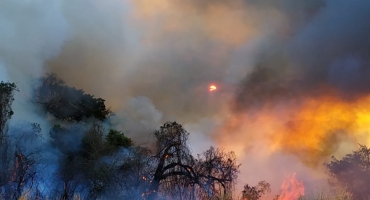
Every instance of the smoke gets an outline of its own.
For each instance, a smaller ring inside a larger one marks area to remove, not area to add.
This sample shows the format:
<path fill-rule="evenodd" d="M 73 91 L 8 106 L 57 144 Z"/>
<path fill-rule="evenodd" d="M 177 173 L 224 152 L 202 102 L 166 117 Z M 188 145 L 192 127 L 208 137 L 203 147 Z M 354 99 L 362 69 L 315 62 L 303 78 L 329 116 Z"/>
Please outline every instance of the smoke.
<path fill-rule="evenodd" d="M 242 2 L 236 1 L 225 7 L 225 3 L 221 2 L 214 4 L 205 2 L 200 4 L 194 2 L 168 1 L 149 2 L 145 1 L 109 1 L 105 4 L 98 1 L 86 1 L 84 11 L 75 12 L 76 6 L 72 4 L 65 4 L 64 8 L 70 21 L 74 23 L 74 37 L 66 44 L 62 53 L 57 59 L 52 60 L 48 66 L 49 70 L 58 74 L 69 84 L 84 89 L 88 92 L 105 98 L 113 110 L 122 109 L 132 97 L 145 96 L 152 100 L 155 106 L 167 116 L 172 119 L 181 117 L 185 121 L 193 122 L 199 120 L 199 113 L 205 116 L 212 116 L 219 111 L 210 108 L 210 104 L 214 106 L 219 105 L 222 101 L 217 98 L 212 98 L 206 92 L 209 82 L 224 82 L 224 74 L 231 70 L 226 67 L 234 49 L 257 33 L 251 25 L 253 21 L 248 13 L 244 8 L 239 6 Z M 218 23 L 220 14 L 225 15 L 223 23 Z M 229 38 L 239 38 L 235 41 L 230 42 Z M 230 11 L 234 9 L 239 9 L 236 13 Z M 223 88 L 228 88 L 227 83 Z"/>
<path fill-rule="evenodd" d="M 162 0 L 153 1 L 141 0 L 79 0 L 52 1 L 40 0 L 29 2 L 5 0 L 0 3 L 0 26 L 3 30 L 0 34 L 0 79 L 15 82 L 21 91 L 16 97 L 14 118 L 40 123 L 43 130 L 50 130 L 48 123 L 37 115 L 39 107 L 29 105 L 28 100 L 32 92 L 33 80 L 47 72 L 54 72 L 70 85 L 107 100 L 106 104 L 115 112 L 118 121 L 111 122 L 115 128 L 122 130 L 139 144 L 147 143 L 149 133 L 166 121 L 175 120 L 184 125 L 191 134 L 190 138 L 195 153 L 206 149 L 205 144 L 215 144 L 228 150 L 235 150 L 242 162 L 242 183 L 257 182 L 263 177 L 278 189 L 285 175 L 295 172 L 307 182 L 322 180 L 323 169 L 318 166 L 332 155 L 342 155 L 359 142 L 369 142 L 367 125 L 370 113 L 366 107 L 369 91 L 369 28 L 366 24 L 370 17 L 369 11 L 370 3 L 364 0 L 306 0 L 302 1 L 286 0 L 269 1 L 265 0 L 204 0 L 200 1 Z M 219 89 L 213 93 L 208 92 L 209 84 L 216 84 Z M 276 174 L 266 172 L 272 171 L 275 166 L 277 170 Z"/>
<path fill-rule="evenodd" d="M 47 122 L 38 116 L 38 109 L 34 106 L 30 104 L 29 100 L 32 93 L 32 88 L 34 84 L 33 80 L 43 75 L 43 71 L 46 61 L 59 55 L 62 46 L 69 36 L 70 32 L 67 21 L 60 9 L 61 3 L 57 1 L 38 0 L 30 2 L 5 0 L 0 2 L 0 26 L 2 30 L 0 34 L 0 79 L 16 83 L 19 90 L 15 95 L 15 101 L 13 105 L 13 109 L 15 113 L 12 120 L 25 120 L 41 124 L 43 130 L 48 128 Z"/>
<path fill-rule="evenodd" d="M 291 127 L 303 126 L 292 131 L 288 131 L 290 135 L 282 140 L 293 138 L 299 141 L 302 136 L 308 137 L 310 135 L 302 134 L 302 130 L 313 133 L 309 129 L 316 129 L 305 125 L 316 125 L 325 123 L 331 124 L 331 128 L 324 128 L 325 132 L 318 138 L 325 143 L 327 147 L 322 147 L 325 155 L 333 154 L 337 149 L 330 146 L 339 144 L 343 139 L 349 139 L 338 135 L 349 128 L 340 124 L 342 114 L 349 117 L 348 122 L 352 120 L 355 124 L 359 119 L 356 110 L 350 117 L 343 111 L 336 112 L 332 119 L 320 120 L 317 115 L 334 113 L 332 103 L 325 112 L 319 106 L 324 103 L 330 102 L 338 105 L 340 109 L 350 109 L 359 99 L 367 96 L 369 92 L 367 76 L 368 72 L 368 59 L 367 36 L 369 32 L 365 24 L 370 15 L 366 11 L 370 5 L 367 1 L 348 2 L 344 1 L 324 1 L 320 3 L 308 4 L 302 7 L 304 12 L 299 12 L 304 16 L 306 12 L 306 20 L 293 17 L 298 12 L 287 12 L 283 9 L 277 7 L 289 20 L 292 25 L 287 27 L 288 31 L 268 37 L 268 41 L 272 41 L 268 48 L 261 52 L 259 58 L 255 60 L 254 69 L 246 76 L 237 89 L 234 109 L 238 112 L 260 112 L 266 108 L 284 110 L 284 115 L 293 115 L 287 119 L 281 118 L 277 120 Z M 281 1 L 286 3 L 283 8 L 292 4 L 288 1 Z M 282 113 L 277 112 L 276 117 Z M 359 112 L 364 112 L 361 107 Z M 312 113 L 308 114 L 310 108 Z M 292 152 L 298 149 L 293 148 Z M 301 115 L 300 119 L 296 115 Z"/>
<path fill-rule="evenodd" d="M 63 15 L 60 11 L 60 1 L 51 1 L 39 0 L 31 2 L 15 1 L 9 1 L 7 0 L 0 3 L 0 25 L 2 28 L 0 35 L 0 53 L 1 55 L 0 60 L 2 65 L 6 68 L 8 80 L 18 83 L 18 87 L 23 90 L 27 89 L 29 84 L 29 80 L 41 75 L 45 61 L 58 55 L 62 45 L 68 36 L 68 28 L 67 23 Z"/>
<path fill-rule="evenodd" d="M 366 103 L 369 95 L 368 78 L 368 38 L 369 31 L 365 23 L 370 16 L 367 11 L 370 5 L 367 1 L 319 1 L 305 4 L 301 2 L 301 7 L 291 12 L 288 8 L 295 5 L 290 1 L 278 1 L 274 3 L 262 3 L 258 6 L 271 6 L 279 11 L 289 23 L 282 23 L 285 31 L 269 35 L 261 40 L 261 44 L 257 50 L 256 57 L 248 65 L 253 65 L 252 70 L 246 68 L 247 73 L 236 90 L 235 100 L 232 107 L 234 116 L 227 120 L 223 129 L 219 130 L 217 136 L 219 143 L 233 147 L 238 145 L 240 154 L 252 158 L 254 153 L 267 160 L 282 157 L 269 165 L 274 167 L 285 160 L 286 155 L 294 155 L 300 158 L 296 162 L 300 162 L 316 171 L 305 170 L 301 172 L 313 176 L 306 179 L 311 181 L 320 180 L 321 164 L 332 155 L 342 156 L 355 147 L 357 143 L 369 144 L 369 138 L 365 136 L 369 131 L 366 126 L 368 113 Z M 254 148 L 263 146 L 267 149 L 252 153 L 249 149 Z M 289 170 L 302 170 L 302 167 L 290 166 Z M 242 171 L 248 171 L 248 167 L 242 167 Z M 264 152 L 274 152 L 273 155 Z M 266 47 L 266 41 L 270 42 Z"/>
<path fill-rule="evenodd" d="M 1 81 L 5 81 L 5 83 L 8 79 L 7 69 L 1 64 L 0 65 L 0 79 Z"/>
<path fill-rule="evenodd" d="M 161 123 L 163 115 L 160 111 L 156 109 L 151 100 L 143 96 L 133 98 L 129 101 L 127 106 L 122 110 L 116 113 L 116 116 L 112 120 L 112 124 L 117 130 L 121 130 L 138 144 L 147 146 L 151 146 L 153 144 L 154 138 L 149 136 L 152 132 L 162 125 Z M 148 137 L 141 137 L 145 135 Z"/>
<path fill-rule="evenodd" d="M 59 158 L 48 140 L 50 124 L 40 113 L 39 107 L 30 102 L 30 98 L 37 79 L 44 74 L 45 65 L 47 60 L 54 58 L 58 56 L 65 41 L 69 38 L 71 31 L 67 21 L 61 9 L 61 1 L 57 0 L 50 1 L 46 0 L 25 1 L 19 0 L 5 0 L 0 2 L 0 81 L 11 82 L 17 84 L 18 90 L 15 94 L 15 100 L 12 106 L 14 113 L 9 124 L 9 148 L 6 152 L 3 146 L 3 157 L 8 153 L 8 162 L 12 161 L 15 153 L 21 160 L 25 154 L 27 160 L 37 159 L 38 163 L 26 164 L 33 170 L 42 170 L 43 173 L 34 177 L 41 181 L 46 179 L 50 180 Z M 19 161 L 17 156 L 15 163 Z"/>

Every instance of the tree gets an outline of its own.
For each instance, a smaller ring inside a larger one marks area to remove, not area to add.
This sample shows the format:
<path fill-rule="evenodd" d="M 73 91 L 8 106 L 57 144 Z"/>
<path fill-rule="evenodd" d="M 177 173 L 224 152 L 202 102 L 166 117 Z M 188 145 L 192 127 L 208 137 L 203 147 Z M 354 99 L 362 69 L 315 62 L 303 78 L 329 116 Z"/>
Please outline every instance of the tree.
<path fill-rule="evenodd" d="M 370 182 L 370 149 L 363 145 L 360 145 L 359 149 L 350 154 L 347 154 L 343 159 L 339 160 L 333 157 L 330 163 L 325 163 L 328 173 L 330 177 L 330 183 L 335 186 L 343 187 L 348 190 L 352 194 L 354 199 L 362 199 L 366 197 L 370 196 L 369 184 Z"/>
<path fill-rule="evenodd" d="M 106 134 L 103 127 L 100 122 L 88 123 L 81 123 L 71 124 L 65 126 L 55 125 L 50 132 L 52 143 L 62 154 L 59 161 L 59 170 L 56 174 L 58 178 L 58 183 L 57 188 L 62 188 L 56 196 L 60 196 L 60 199 L 69 199 L 78 193 L 83 196 L 89 199 L 95 199 L 104 194 L 114 199 L 121 198 L 128 199 L 132 199 L 132 191 L 139 188 L 139 184 L 136 184 L 138 179 L 142 183 L 142 176 L 134 172 L 143 169 L 142 156 L 147 158 L 147 154 L 142 153 L 145 151 L 139 151 L 140 147 L 134 147 L 131 139 L 126 137 L 121 131 L 111 130 Z M 112 188 L 118 188 L 115 193 L 106 191 Z"/>
<path fill-rule="evenodd" d="M 257 200 L 261 198 L 265 193 L 267 193 L 271 192 L 270 185 L 270 184 L 265 181 L 260 181 L 257 186 L 250 186 L 247 184 L 245 185 L 243 190 L 242 193 L 242 200 Z"/>
<path fill-rule="evenodd" d="M 0 142 L 2 141 L 5 136 L 7 129 L 7 123 L 13 114 L 12 108 L 11 107 L 12 103 L 14 100 L 14 93 L 17 89 L 16 85 L 13 83 L 8 83 L 0 82 Z"/>
<path fill-rule="evenodd" d="M 198 155 L 196 162 L 195 170 L 197 174 L 197 184 L 199 188 L 197 191 L 198 198 L 204 199 L 208 199 L 214 197 L 222 197 L 222 199 L 232 199 L 232 195 L 233 187 L 236 181 L 239 171 L 238 169 L 240 165 L 236 164 L 236 157 L 234 152 L 224 152 L 223 150 L 210 147 L 210 149 L 205 152 L 201 155 Z"/>
<path fill-rule="evenodd" d="M 237 165 L 235 156 L 232 152 L 225 153 L 219 149 L 211 148 L 196 159 L 192 156 L 187 143 L 189 133 L 179 124 L 175 122 L 169 122 L 161 126 L 159 130 L 154 133 L 157 140 L 156 151 L 151 163 L 153 167 L 150 187 L 146 194 L 149 199 L 155 199 L 158 193 L 164 196 L 170 196 L 171 198 L 186 199 L 195 199 L 197 197 L 201 199 L 211 199 L 218 196 L 226 199 L 231 198 L 231 192 L 232 186 L 235 182 L 237 177 L 239 165 Z"/>
<path fill-rule="evenodd" d="M 106 138 L 106 146 L 111 150 L 117 150 L 117 148 L 123 148 L 121 147 L 128 148 L 132 146 L 133 146 L 133 140 L 125 136 L 123 132 L 111 129 L 108 134 Z"/>
<path fill-rule="evenodd" d="M 104 120 L 111 114 L 110 110 L 106 108 L 105 104 L 105 100 L 100 98 L 95 98 L 94 96 L 87 94 L 82 90 L 67 86 L 63 80 L 59 78 L 54 74 L 48 74 L 41 79 L 39 87 L 35 90 L 35 94 L 33 100 L 37 103 L 41 104 L 45 110 L 53 115 L 57 118 L 64 121 L 69 122 L 78 122 L 86 118 L 92 117 L 99 120 Z"/>
<path fill-rule="evenodd" d="M 77 193 L 86 193 L 89 189 L 89 178 L 94 169 L 95 163 L 95 159 L 99 157 L 103 142 L 101 137 L 102 135 L 100 126 L 96 126 L 86 129 L 80 125 L 72 124 L 74 125 L 65 126 L 55 125 L 50 132 L 51 142 L 54 147 L 60 151 L 58 171 L 55 172 L 56 182 L 56 195 L 60 199 L 66 200 L 72 198 Z"/>
<path fill-rule="evenodd" d="M 113 159 L 117 160 L 112 163 L 117 162 L 119 165 L 114 174 L 114 178 L 112 180 L 116 189 L 109 193 L 115 195 L 108 199 L 137 199 L 142 198 L 145 191 L 150 185 L 150 175 L 151 167 L 148 163 L 148 158 L 150 155 L 150 151 L 146 148 L 138 146 L 132 146 L 127 149 L 127 151 L 121 152 Z M 119 193 L 116 192 L 119 191 Z"/>
<path fill-rule="evenodd" d="M 0 174 L 1 172 L 0 182 L 0 186 L 3 198 L 8 199 L 18 199 L 23 193 L 26 187 L 29 194 L 36 192 L 38 174 L 37 167 L 40 163 L 40 150 L 37 146 L 32 144 L 33 148 L 29 148 L 30 144 L 38 143 L 38 141 L 41 131 L 40 125 L 34 123 L 18 124 L 18 126 L 22 128 L 11 128 L 8 134 L 12 137 L 7 138 L 7 145 L 6 149 L 0 149 L 3 153 Z"/>

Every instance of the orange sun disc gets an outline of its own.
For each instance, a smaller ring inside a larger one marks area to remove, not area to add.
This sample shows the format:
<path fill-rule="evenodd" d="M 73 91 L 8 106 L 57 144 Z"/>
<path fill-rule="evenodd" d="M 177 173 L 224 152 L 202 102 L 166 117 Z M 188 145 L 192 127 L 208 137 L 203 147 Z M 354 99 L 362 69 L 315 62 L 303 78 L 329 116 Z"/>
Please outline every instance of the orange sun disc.
<path fill-rule="evenodd" d="M 217 90 L 217 87 L 215 85 L 211 85 L 209 88 L 209 91 L 212 92 Z"/>

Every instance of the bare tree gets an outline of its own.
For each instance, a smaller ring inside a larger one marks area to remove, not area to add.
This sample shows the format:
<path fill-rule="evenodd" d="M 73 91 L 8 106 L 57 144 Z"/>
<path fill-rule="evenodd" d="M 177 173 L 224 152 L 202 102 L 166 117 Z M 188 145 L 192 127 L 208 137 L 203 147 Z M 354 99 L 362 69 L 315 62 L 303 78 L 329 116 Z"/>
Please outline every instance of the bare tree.
<path fill-rule="evenodd" d="M 199 156 L 194 169 L 197 173 L 197 184 L 199 185 L 198 196 L 202 199 L 208 199 L 215 196 L 220 197 L 223 199 L 232 199 L 233 187 L 236 181 L 239 170 L 238 171 L 239 166 L 236 162 L 236 155 L 232 152 L 227 153 L 219 149 L 211 147 L 211 148 Z"/>
<path fill-rule="evenodd" d="M 2 171 L 1 182 L 2 195 L 7 199 L 9 198 L 14 199 L 18 199 L 26 190 L 30 193 L 34 193 L 36 189 L 37 181 L 37 166 L 40 161 L 40 150 L 35 146 L 30 147 L 28 143 L 33 143 L 38 140 L 39 134 L 41 133 L 41 129 L 39 125 L 34 123 L 27 123 L 25 124 L 20 124 L 25 128 L 18 129 L 14 127 L 10 129 L 9 133 L 11 137 L 7 139 L 7 146 L 6 153 L 3 154 L 3 160 L 6 160 L 6 165 L 3 165 Z"/>
<path fill-rule="evenodd" d="M 234 153 L 225 153 L 219 149 L 211 148 L 196 159 L 192 156 L 187 143 L 189 133 L 179 124 L 175 122 L 167 122 L 160 129 L 154 133 L 157 140 L 157 148 L 155 156 L 153 156 L 151 165 L 154 166 L 152 174 L 151 184 L 149 189 L 146 194 L 148 199 L 156 199 L 158 193 L 163 196 L 181 199 L 189 199 L 202 198 L 213 199 L 217 197 L 221 197 L 225 199 L 231 199 L 231 193 L 232 187 L 236 180 L 238 172 L 239 165 L 236 164 L 236 159 Z"/>

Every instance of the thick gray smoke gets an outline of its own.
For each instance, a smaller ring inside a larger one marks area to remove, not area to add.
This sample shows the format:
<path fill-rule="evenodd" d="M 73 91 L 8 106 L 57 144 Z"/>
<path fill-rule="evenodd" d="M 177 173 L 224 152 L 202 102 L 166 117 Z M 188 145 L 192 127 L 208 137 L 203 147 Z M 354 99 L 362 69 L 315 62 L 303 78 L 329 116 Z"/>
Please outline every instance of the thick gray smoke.
<path fill-rule="evenodd" d="M 366 22 L 370 19 L 369 9 L 370 3 L 366 1 L 332 1 L 328 0 L 315 4 L 316 7 L 308 6 L 302 10 L 310 12 L 299 12 L 300 15 L 309 14 L 304 18 L 307 20 L 301 20 L 293 15 L 287 15 L 291 24 L 286 28 L 290 31 L 270 37 L 272 44 L 262 54 L 259 60 L 256 61 L 255 70 L 247 76 L 242 84 L 238 94 L 237 102 L 239 107 L 246 107 L 253 106 L 255 102 L 262 104 L 279 99 L 284 100 L 310 95 L 319 95 L 320 93 L 327 92 L 323 87 L 329 87 L 333 88 L 345 98 L 357 97 L 359 95 L 368 94 L 370 87 L 368 87 L 369 65 L 369 41 L 368 37 L 370 29 Z"/>
<path fill-rule="evenodd" d="M 257 111 L 268 106 L 276 108 L 284 115 L 284 109 L 294 107 L 305 97 L 314 97 L 333 90 L 340 96 L 350 100 L 369 92 L 369 39 L 370 29 L 367 23 L 370 19 L 370 3 L 365 0 L 299 0 L 232 0 L 228 1 L 214 0 L 191 1 L 173 0 L 79 0 L 38 0 L 30 2 L 4 0 L 0 4 L 0 79 L 15 82 L 20 89 L 15 106 L 15 117 L 39 123 L 46 128 L 48 123 L 31 113 L 38 113 L 38 108 L 27 103 L 31 92 L 32 80 L 48 72 L 54 72 L 70 85 L 107 100 L 108 104 L 120 120 L 112 123 L 140 143 L 145 143 L 149 133 L 165 121 L 176 120 L 196 135 L 190 137 L 195 151 L 204 151 L 204 145 L 217 143 L 222 146 L 232 138 L 227 147 L 235 147 L 239 154 L 248 174 L 242 179 L 256 181 L 260 177 L 246 168 L 258 168 L 257 164 L 249 164 L 247 157 L 267 166 L 278 165 L 281 173 L 294 171 L 312 173 L 289 155 L 278 153 L 269 154 L 262 150 L 260 155 L 251 144 L 264 145 L 269 135 L 258 129 L 230 129 L 222 135 L 212 133 L 227 124 L 239 127 L 261 121 L 252 116 L 248 122 L 234 116 Z M 287 160 L 297 163 L 288 169 L 280 166 Z M 218 91 L 211 93 L 207 91 L 210 84 L 217 84 Z M 271 175 L 274 183 L 281 182 L 281 176 Z M 262 154 L 266 160 L 259 160 Z M 252 139 L 244 144 L 247 137 Z M 262 126 L 263 131 L 270 126 Z M 265 172 L 271 168 L 265 167 Z"/>
<path fill-rule="evenodd" d="M 46 124 L 43 119 L 38 119 L 37 112 L 37 108 L 31 105 L 29 101 L 32 91 L 33 81 L 44 74 L 43 70 L 47 60 L 58 56 L 64 42 L 68 39 L 70 32 L 68 24 L 64 15 L 61 11 L 61 1 L 56 1 L 38 0 L 30 2 L 26 1 L 14 1 L 6 0 L 0 2 L 0 26 L 2 31 L 0 33 L 0 77 L 1 81 L 8 81 L 16 83 L 20 92 L 16 93 L 15 101 L 13 107 L 15 114 L 12 119 L 18 119 L 27 120 L 42 124 L 44 128 Z"/>
<path fill-rule="evenodd" d="M 58 56 L 62 46 L 69 34 L 68 25 L 66 20 L 60 9 L 61 5 L 59 1 L 52 1 L 38 0 L 30 2 L 18 1 L 6 1 L 0 2 L 0 26 L 2 30 L 0 34 L 0 52 L 1 56 L 0 59 L 2 76 L 7 73 L 7 78 L 2 77 L 5 81 L 9 80 L 18 84 L 18 87 L 23 90 L 29 86 L 29 80 L 38 77 L 43 74 L 43 67 L 45 61 L 54 57 Z"/>

